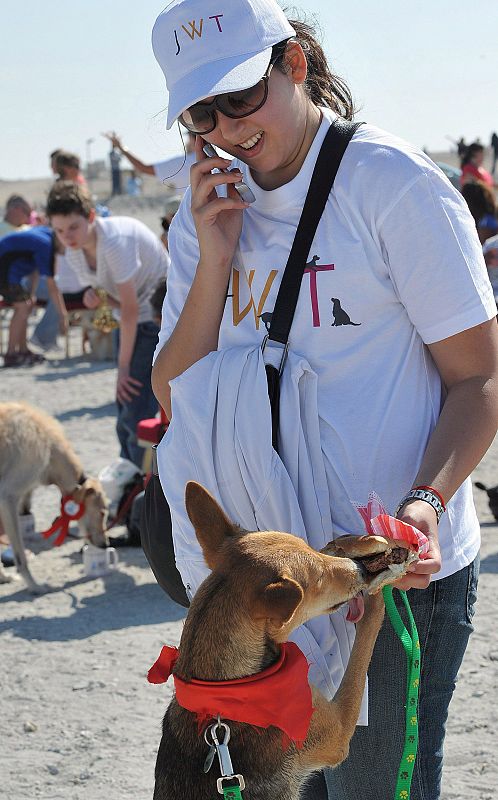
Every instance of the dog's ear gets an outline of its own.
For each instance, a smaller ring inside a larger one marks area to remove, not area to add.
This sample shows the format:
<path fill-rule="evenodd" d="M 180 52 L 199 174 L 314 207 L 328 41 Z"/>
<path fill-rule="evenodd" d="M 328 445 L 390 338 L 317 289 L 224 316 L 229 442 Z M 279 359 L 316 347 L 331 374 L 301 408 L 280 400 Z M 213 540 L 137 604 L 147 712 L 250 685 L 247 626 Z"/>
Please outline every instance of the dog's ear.
<path fill-rule="evenodd" d="M 304 597 L 304 592 L 301 586 L 293 579 L 289 577 L 282 577 L 279 581 L 268 584 L 264 587 L 262 594 L 258 597 L 254 609 L 254 616 L 268 619 L 275 627 L 280 628 L 289 623 L 300 605 Z"/>
<path fill-rule="evenodd" d="M 201 484 L 189 480 L 186 486 L 185 495 L 185 503 L 188 516 L 194 528 L 198 540 L 202 548 L 205 561 L 210 569 L 214 569 L 217 559 L 218 552 L 226 537 L 232 536 L 237 530 L 211 495 Z"/>
<path fill-rule="evenodd" d="M 96 494 L 96 488 L 92 483 L 91 479 L 86 479 L 84 483 L 77 486 L 75 490 L 72 493 L 74 500 L 79 503 L 83 503 L 86 496 L 92 494 Z"/>

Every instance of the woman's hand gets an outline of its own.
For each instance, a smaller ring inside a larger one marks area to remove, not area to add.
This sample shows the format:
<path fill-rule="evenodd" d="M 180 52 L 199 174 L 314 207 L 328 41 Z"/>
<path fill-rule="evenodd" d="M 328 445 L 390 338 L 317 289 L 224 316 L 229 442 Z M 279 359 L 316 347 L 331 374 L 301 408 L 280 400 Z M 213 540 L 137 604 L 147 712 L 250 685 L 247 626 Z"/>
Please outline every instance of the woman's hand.
<path fill-rule="evenodd" d="M 82 300 L 85 307 L 92 310 L 98 308 L 100 304 L 100 299 L 96 293 L 93 288 L 90 287 L 84 292 Z"/>
<path fill-rule="evenodd" d="M 196 153 L 198 160 L 191 169 L 191 208 L 198 238 L 200 253 L 200 262 L 223 264 L 230 268 L 242 227 L 242 211 L 250 205 L 242 200 L 233 185 L 242 179 L 241 171 L 231 171 L 227 173 L 211 173 L 214 168 L 227 169 L 231 161 L 220 157 L 206 157 L 202 149 L 203 140 L 198 135 L 196 143 Z M 216 186 L 227 185 L 228 197 L 217 197 Z"/>
<path fill-rule="evenodd" d="M 442 563 L 438 537 L 436 512 L 428 502 L 417 500 L 412 500 L 402 508 L 398 516 L 400 520 L 415 527 L 427 536 L 429 543 L 429 550 L 427 555 L 409 566 L 407 574 L 394 585 L 399 589 L 404 590 L 413 588 L 422 589 L 427 588 L 430 582 L 430 576 L 440 571 Z"/>
<path fill-rule="evenodd" d="M 122 151 L 122 146 L 121 141 L 115 131 L 108 131 L 101 134 L 111 142 L 112 146 Z"/>
<path fill-rule="evenodd" d="M 249 205 L 242 201 L 234 188 L 234 184 L 241 179 L 241 172 L 211 174 L 212 168 L 226 168 L 228 162 L 221 158 L 207 158 L 202 151 L 203 140 L 197 136 L 196 145 L 197 162 L 191 169 L 191 208 L 199 246 L 199 259 L 192 284 L 175 328 L 157 356 L 152 373 L 152 383 L 154 392 L 169 418 L 171 418 L 170 391 L 169 382 L 217 347 L 221 322 L 223 316 L 232 263 L 242 227 L 243 210 Z M 227 185 L 228 198 L 219 198 L 216 193 L 216 186 Z"/>
<path fill-rule="evenodd" d="M 132 400 L 134 396 L 140 395 L 140 390 L 143 384 L 138 380 L 129 375 L 129 366 L 124 367 L 118 367 L 118 371 L 116 389 L 116 400 L 122 405 Z"/>

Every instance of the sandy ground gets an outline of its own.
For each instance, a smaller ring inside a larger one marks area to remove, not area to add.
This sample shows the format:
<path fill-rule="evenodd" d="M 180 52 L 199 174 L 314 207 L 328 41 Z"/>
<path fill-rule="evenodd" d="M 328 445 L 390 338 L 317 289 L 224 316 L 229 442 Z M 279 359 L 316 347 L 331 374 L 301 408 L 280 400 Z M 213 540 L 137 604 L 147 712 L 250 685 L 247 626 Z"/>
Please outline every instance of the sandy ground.
<path fill-rule="evenodd" d="M 82 568 L 81 541 L 72 538 L 57 550 L 37 537 L 26 544 L 35 554 L 31 564 L 34 577 L 53 586 L 52 593 L 32 599 L 19 582 L 0 586 L 0 663 L 2 671 L 0 709 L 0 796 L 6 800 L 41 798 L 45 800 L 135 800 L 152 797 L 154 764 L 163 713 L 172 689 L 147 685 L 146 673 L 164 642 L 175 644 L 179 640 L 184 610 L 169 600 L 156 583 L 143 554 L 139 549 L 119 549 L 120 570 L 104 579 L 85 579 Z M 498 784 L 497 745 L 498 632 L 494 625 L 498 592 L 498 528 L 489 511 L 484 493 L 476 492 L 476 502 L 482 526 L 482 567 L 474 634 L 460 676 L 452 706 L 447 737 L 443 800 L 492 800 Z M 114 430 L 114 366 L 108 362 L 96 362 L 81 353 L 81 334 L 78 328 L 71 330 L 71 359 L 53 352 L 45 364 L 31 368 L 0 371 L 0 400 L 24 399 L 56 416 L 81 458 L 86 472 L 93 475 L 119 455 Z M 158 219 L 166 192 L 151 180 L 148 196 L 139 199 L 119 198 L 111 202 L 113 214 L 134 214 L 159 233 Z M 33 503 L 37 532 L 47 528 L 59 511 L 59 495 L 53 487 L 36 490 Z M 12 191 L 22 192 L 31 199 L 42 198 L 49 185 L 49 181 L 0 183 L 0 206 Z M 498 437 L 475 472 L 475 477 L 492 486 L 498 482 Z"/>
<path fill-rule="evenodd" d="M 71 540 L 58 549 L 31 539 L 26 545 L 37 554 L 31 562 L 33 575 L 52 586 L 55 591 L 39 598 L 29 597 L 20 583 L 0 586 L 0 660 L 2 672 L 0 710 L 0 795 L 7 800 L 26 798 L 111 800 L 152 797 L 154 753 L 159 740 L 161 719 L 170 688 L 150 688 L 145 679 L 147 669 L 156 658 L 164 641 L 177 642 L 184 611 L 169 600 L 157 585 L 141 550 L 130 548 L 120 549 L 120 571 L 108 577 L 90 580 L 83 577 L 81 540 Z M 52 359 L 44 366 L 0 372 L 1 400 L 23 398 L 57 416 L 82 460 L 86 471 L 93 475 L 119 455 L 114 432 L 113 390 L 116 370 L 108 363 L 96 363 L 78 356 L 67 360 Z M 53 487 L 35 491 L 33 505 L 37 531 L 47 528 L 58 512 L 59 494 Z M 79 353 L 79 331 L 74 331 L 73 353 Z"/>

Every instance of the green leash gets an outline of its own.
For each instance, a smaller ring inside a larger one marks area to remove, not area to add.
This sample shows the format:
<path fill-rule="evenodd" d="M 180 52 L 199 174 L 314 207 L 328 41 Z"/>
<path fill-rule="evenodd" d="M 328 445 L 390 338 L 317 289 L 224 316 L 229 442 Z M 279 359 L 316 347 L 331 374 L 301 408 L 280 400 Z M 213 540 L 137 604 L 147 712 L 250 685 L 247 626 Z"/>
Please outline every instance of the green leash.
<path fill-rule="evenodd" d="M 406 610 L 409 622 L 410 632 L 406 628 L 396 606 L 393 596 L 393 586 L 385 586 L 382 591 L 386 608 L 390 621 L 404 648 L 407 659 L 407 685 L 406 706 L 405 741 L 403 753 L 398 772 L 394 800 L 409 800 L 411 783 L 416 759 L 418 742 L 418 719 L 417 714 L 420 677 L 420 646 L 418 633 L 406 592 L 398 590 Z"/>
<path fill-rule="evenodd" d="M 240 787 L 223 787 L 224 800 L 243 800 Z"/>

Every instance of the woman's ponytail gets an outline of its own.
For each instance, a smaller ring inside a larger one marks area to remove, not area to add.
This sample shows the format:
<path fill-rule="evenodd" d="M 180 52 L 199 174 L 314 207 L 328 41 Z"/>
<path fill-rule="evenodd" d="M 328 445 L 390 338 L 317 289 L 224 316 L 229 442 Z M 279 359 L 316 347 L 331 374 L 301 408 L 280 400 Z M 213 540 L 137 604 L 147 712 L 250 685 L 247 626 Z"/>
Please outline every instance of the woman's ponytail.
<path fill-rule="evenodd" d="M 308 72 L 304 88 L 313 103 L 317 106 L 321 105 L 329 107 L 340 117 L 347 120 L 352 120 L 355 112 L 352 96 L 348 86 L 344 80 L 331 72 L 324 50 L 317 40 L 314 29 L 310 25 L 299 20 L 288 20 L 296 32 L 296 39 L 303 49 L 307 60 Z"/>

